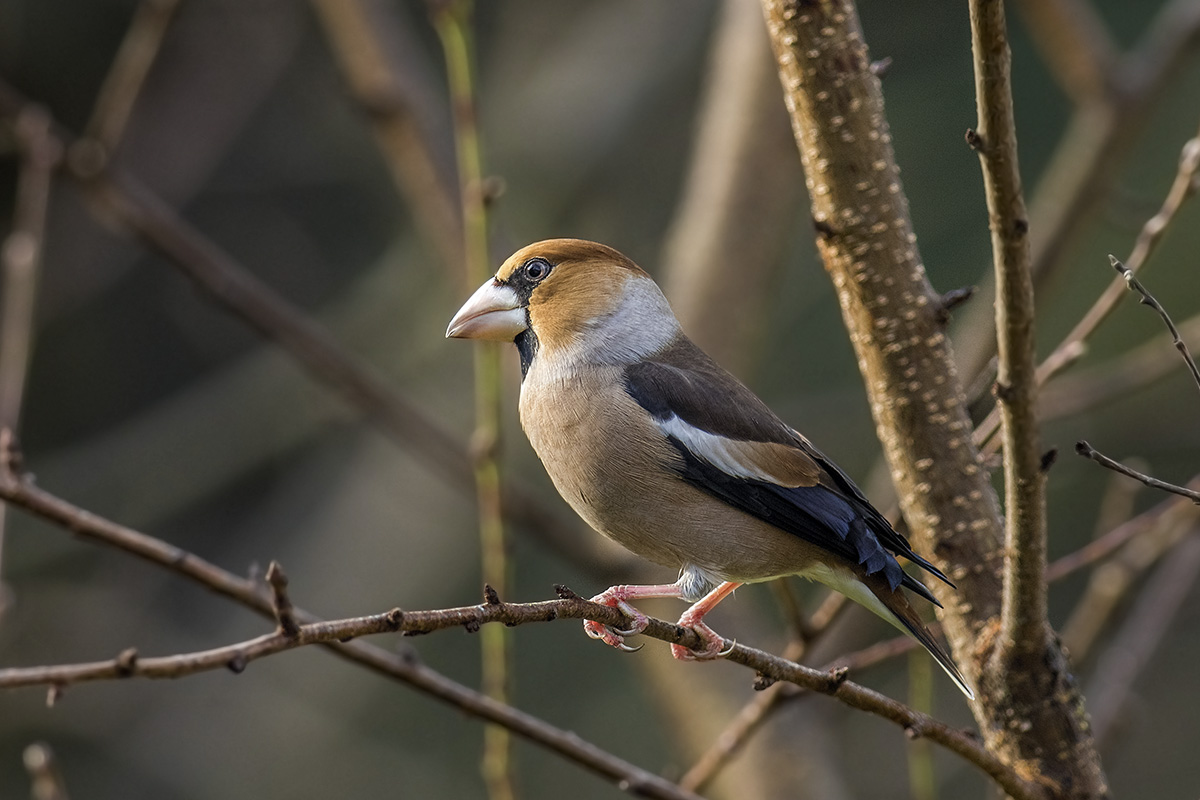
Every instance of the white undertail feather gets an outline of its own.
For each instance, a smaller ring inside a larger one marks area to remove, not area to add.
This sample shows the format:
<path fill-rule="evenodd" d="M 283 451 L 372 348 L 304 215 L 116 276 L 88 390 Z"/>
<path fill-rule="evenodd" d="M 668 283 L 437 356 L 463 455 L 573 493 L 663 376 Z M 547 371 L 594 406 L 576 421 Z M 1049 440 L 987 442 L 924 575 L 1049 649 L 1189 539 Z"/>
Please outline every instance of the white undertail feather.
<path fill-rule="evenodd" d="M 925 645 L 867 586 L 847 572 L 833 568 L 825 564 L 816 564 L 799 575 L 817 581 L 841 593 L 869 610 L 921 644 Z M 946 663 L 947 656 L 926 646 L 929 653 L 955 684 L 970 699 L 974 699 L 975 695 L 952 663 Z"/>

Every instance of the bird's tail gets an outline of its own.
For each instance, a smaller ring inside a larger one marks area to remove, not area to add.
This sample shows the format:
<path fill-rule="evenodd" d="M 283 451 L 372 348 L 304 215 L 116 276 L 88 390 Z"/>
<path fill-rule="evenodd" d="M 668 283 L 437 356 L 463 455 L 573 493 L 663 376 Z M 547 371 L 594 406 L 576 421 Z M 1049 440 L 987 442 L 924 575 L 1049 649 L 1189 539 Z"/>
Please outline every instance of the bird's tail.
<path fill-rule="evenodd" d="M 925 625 L 900 589 L 892 590 L 882 580 L 877 586 L 873 580 L 868 586 L 875 598 L 890 613 L 884 618 L 909 635 L 924 647 L 965 695 L 970 699 L 974 699 L 974 693 L 950 656 L 942 647 Z"/>

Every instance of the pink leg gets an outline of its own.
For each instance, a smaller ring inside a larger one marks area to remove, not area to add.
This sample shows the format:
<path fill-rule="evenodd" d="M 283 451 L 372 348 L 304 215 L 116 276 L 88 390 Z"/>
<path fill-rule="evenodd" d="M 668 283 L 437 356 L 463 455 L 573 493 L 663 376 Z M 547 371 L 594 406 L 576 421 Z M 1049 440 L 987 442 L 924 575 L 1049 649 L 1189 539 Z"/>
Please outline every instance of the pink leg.
<path fill-rule="evenodd" d="M 589 637 L 603 641 L 609 645 L 628 652 L 638 649 L 624 644 L 624 637 L 641 633 L 649 623 L 647 617 L 627 601 L 637 599 L 663 597 L 682 598 L 682 588 L 679 582 L 673 584 L 657 585 L 622 585 L 614 586 L 592 598 L 592 602 L 619 608 L 633 620 L 633 626 L 627 630 L 617 630 L 591 620 L 584 620 L 585 631 Z"/>
<path fill-rule="evenodd" d="M 709 660 L 727 655 L 729 651 L 724 649 L 724 640 L 703 622 L 703 617 L 742 583 L 727 581 L 718 586 L 684 613 L 677 623 L 682 627 L 692 628 L 701 638 L 704 644 L 703 649 L 694 650 L 675 644 L 671 646 L 674 657 L 681 660 Z"/>

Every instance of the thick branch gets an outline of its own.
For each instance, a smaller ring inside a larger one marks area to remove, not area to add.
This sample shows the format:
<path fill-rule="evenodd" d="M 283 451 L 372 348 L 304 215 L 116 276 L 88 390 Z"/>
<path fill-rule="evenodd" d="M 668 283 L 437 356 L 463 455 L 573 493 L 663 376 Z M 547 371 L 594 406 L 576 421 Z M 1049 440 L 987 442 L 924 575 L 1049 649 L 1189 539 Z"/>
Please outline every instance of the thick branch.
<path fill-rule="evenodd" d="M 1065 796 L 1096 797 L 1107 791 L 1082 714 L 1082 701 L 1061 652 L 1044 639 L 1035 671 L 1047 685 L 1008 687 L 993 684 L 987 658 L 999 627 L 1001 587 L 997 577 L 1001 518 L 988 477 L 970 440 L 970 425 L 949 347 L 937 313 L 939 298 L 926 279 L 894 158 L 878 80 L 872 73 L 855 8 L 849 0 L 820 4 L 764 0 L 767 20 L 809 188 L 820 253 L 833 280 L 871 400 L 872 411 L 914 542 L 958 583 L 958 591 L 935 588 L 944 604 L 943 627 L 967 678 L 982 689 L 973 708 L 990 750 L 1028 775 L 1038 774 Z"/>
<path fill-rule="evenodd" d="M 1033 283 L 1030 268 L 1029 229 L 1019 171 L 1010 74 L 1011 59 L 1002 0 L 970 0 L 970 11 L 980 144 L 977 148 L 983 172 L 997 289 L 996 322 L 999 361 L 996 392 L 1001 412 L 1004 452 L 1006 527 L 1004 576 L 1000 639 L 995 654 L 1004 662 L 1045 650 L 1047 637 L 1045 580 L 1046 536 L 1044 483 L 1036 411 L 1037 383 L 1035 372 Z"/>

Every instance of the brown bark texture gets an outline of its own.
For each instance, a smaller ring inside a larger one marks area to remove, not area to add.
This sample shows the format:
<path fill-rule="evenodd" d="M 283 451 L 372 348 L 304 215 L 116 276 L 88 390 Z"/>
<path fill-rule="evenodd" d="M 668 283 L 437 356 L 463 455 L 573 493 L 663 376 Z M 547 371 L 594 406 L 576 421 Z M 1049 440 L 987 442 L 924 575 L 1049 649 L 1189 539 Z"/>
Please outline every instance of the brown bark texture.
<path fill-rule="evenodd" d="M 764 0 L 764 9 L 805 174 L 820 254 L 832 279 L 868 391 L 872 412 L 915 546 L 942 568 L 959 587 L 933 586 L 943 606 L 943 627 L 961 669 L 978 691 L 972 709 L 988 747 L 1027 778 L 1042 784 L 1056 797 L 1106 797 L 1107 787 L 1092 741 L 1080 693 L 1049 627 L 1044 642 L 1020 659 L 992 660 L 1000 628 L 1003 523 L 997 498 L 971 439 L 971 425 L 944 325 L 944 307 L 925 275 L 894 156 L 878 78 L 873 72 L 854 4 L 848 0 L 809 2 Z"/>

